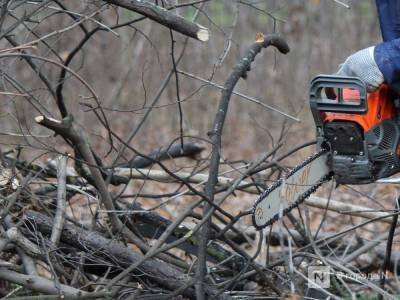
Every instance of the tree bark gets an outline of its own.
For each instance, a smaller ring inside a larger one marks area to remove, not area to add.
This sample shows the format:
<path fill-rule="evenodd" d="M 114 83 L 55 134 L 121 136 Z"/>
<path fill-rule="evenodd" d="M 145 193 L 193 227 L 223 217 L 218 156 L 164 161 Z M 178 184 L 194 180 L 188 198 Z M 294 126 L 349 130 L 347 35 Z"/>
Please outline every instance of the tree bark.
<path fill-rule="evenodd" d="M 129 0 L 104 0 L 108 3 L 114 4 L 114 5 L 125 8 L 143 15 L 156 22 L 182 34 L 186 36 L 191 37 L 204 42 L 208 41 L 209 37 L 209 33 L 208 29 L 200 25 L 193 22 L 187 20 L 171 12 L 166 9 L 151 3 L 147 1 Z"/>

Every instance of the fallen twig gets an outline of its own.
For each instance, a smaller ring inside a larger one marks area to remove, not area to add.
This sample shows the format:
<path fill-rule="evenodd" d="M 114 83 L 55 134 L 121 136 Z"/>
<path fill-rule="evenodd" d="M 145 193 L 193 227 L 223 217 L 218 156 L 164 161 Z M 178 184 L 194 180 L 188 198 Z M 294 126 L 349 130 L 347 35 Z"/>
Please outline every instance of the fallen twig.
<path fill-rule="evenodd" d="M 333 211 L 343 214 L 369 219 L 380 218 L 382 222 L 391 223 L 391 212 L 385 212 L 373 211 L 369 208 L 363 206 L 359 206 L 334 200 L 330 200 L 312 195 L 304 201 L 306 205 L 323 209 L 327 209 Z M 387 218 L 383 217 L 387 216 Z"/>
<path fill-rule="evenodd" d="M 56 214 L 54 220 L 54 224 L 50 240 L 56 248 L 57 244 L 58 245 L 62 229 L 64 225 L 65 220 L 66 206 L 66 178 L 67 160 L 67 156 L 60 156 L 57 162 L 57 180 L 58 178 L 57 187 L 57 205 Z"/>
<path fill-rule="evenodd" d="M 55 286 L 53 281 L 42 277 L 22 274 L 2 267 L 0 267 L 0 279 L 9 281 L 16 284 L 21 285 L 31 290 L 41 292 L 46 294 L 63 295 L 68 295 L 77 296 L 86 294 L 86 292 L 63 284 L 59 284 L 58 287 Z"/>

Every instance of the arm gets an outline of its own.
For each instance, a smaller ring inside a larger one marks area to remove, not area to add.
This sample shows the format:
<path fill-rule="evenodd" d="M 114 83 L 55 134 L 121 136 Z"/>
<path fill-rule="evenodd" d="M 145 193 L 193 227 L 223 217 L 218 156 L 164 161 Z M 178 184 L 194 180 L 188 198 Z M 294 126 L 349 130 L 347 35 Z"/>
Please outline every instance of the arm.
<path fill-rule="evenodd" d="M 396 0 L 376 0 L 376 4 L 383 40 L 384 42 L 391 41 L 395 39 L 400 38 L 400 1 Z"/>
<path fill-rule="evenodd" d="M 368 91 L 374 91 L 385 81 L 390 84 L 400 81 L 400 0 L 376 0 L 377 10 L 384 42 L 376 45 L 359 51 L 348 57 L 344 63 L 339 68 L 337 74 L 341 75 L 358 77 L 366 83 Z"/>
<path fill-rule="evenodd" d="M 375 50 L 374 57 L 377 65 L 382 73 L 384 78 L 387 83 L 391 84 L 395 82 L 400 82 L 400 38 L 388 42 L 384 42 L 376 45 Z"/>
<path fill-rule="evenodd" d="M 376 0 L 376 4 L 382 33 L 383 40 L 384 42 L 375 46 L 374 57 L 375 61 L 383 75 L 385 80 L 389 84 L 400 81 L 400 1 L 396 0 Z"/>

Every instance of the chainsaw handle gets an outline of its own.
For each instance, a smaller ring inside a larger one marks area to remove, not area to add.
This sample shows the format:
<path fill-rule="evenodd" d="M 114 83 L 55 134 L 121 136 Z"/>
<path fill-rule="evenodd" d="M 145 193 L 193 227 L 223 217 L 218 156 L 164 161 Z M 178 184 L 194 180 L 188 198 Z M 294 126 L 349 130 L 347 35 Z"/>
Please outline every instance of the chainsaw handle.
<path fill-rule="evenodd" d="M 321 113 L 325 112 L 353 114 L 364 114 L 368 112 L 367 97 L 367 92 L 365 84 L 358 77 L 350 77 L 330 75 L 320 75 L 311 80 L 310 93 L 310 107 L 317 126 L 322 126 L 323 121 L 322 120 Z M 346 99 L 344 99 L 344 90 L 346 90 Z M 348 98 L 349 94 L 353 94 L 352 97 Z"/>

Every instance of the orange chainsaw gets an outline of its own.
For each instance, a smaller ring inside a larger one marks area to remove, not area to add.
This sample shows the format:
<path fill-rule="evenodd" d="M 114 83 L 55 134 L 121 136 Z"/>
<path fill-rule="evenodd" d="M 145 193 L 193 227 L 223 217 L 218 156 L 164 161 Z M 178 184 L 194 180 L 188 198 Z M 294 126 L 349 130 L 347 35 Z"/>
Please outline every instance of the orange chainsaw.
<path fill-rule="evenodd" d="M 338 184 L 365 184 L 375 182 L 380 179 L 388 177 L 400 171 L 400 95 L 385 83 L 375 92 L 368 94 L 364 83 L 359 78 L 325 75 L 319 75 L 311 81 L 310 94 L 310 107 L 315 122 L 318 151 L 313 155 L 296 167 L 288 174 L 279 180 L 260 195 L 253 208 L 253 225 L 259 229 L 271 224 L 279 218 L 301 203 L 320 186 L 325 182 L 334 178 Z"/>

